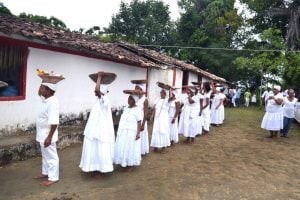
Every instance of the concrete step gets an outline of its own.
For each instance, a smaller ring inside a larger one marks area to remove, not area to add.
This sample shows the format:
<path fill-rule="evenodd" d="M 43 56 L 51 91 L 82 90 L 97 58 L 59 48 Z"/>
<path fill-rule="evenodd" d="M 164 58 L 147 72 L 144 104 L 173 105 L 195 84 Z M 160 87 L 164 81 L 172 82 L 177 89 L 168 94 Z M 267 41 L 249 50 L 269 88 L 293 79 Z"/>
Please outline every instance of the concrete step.
<path fill-rule="evenodd" d="M 35 134 L 33 133 L 24 132 L 23 134 L 1 137 L 0 140 L 0 166 L 8 164 L 14 161 L 19 161 L 38 156 L 40 156 L 40 148 L 39 144 L 35 141 Z M 83 136 L 84 124 L 83 123 L 79 124 L 75 124 L 66 126 L 59 126 L 59 140 L 57 144 L 58 149 L 62 149 L 73 144 L 82 142 Z"/>

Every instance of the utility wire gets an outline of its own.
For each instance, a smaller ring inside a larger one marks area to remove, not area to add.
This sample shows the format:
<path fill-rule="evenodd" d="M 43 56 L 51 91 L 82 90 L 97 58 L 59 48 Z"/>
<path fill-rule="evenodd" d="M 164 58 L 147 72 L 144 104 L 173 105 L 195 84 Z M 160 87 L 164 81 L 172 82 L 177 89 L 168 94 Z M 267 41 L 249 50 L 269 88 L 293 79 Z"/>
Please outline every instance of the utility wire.
<path fill-rule="evenodd" d="M 255 49 L 239 49 L 227 48 L 209 47 L 199 47 L 181 46 L 171 46 L 165 45 L 167 46 L 161 45 L 140 45 L 138 46 L 145 47 L 151 47 L 166 48 L 170 48 L 187 49 L 194 49 L 211 50 L 216 50 L 233 51 L 244 51 L 261 52 L 286 52 L 284 51 L 291 52 L 300 53 L 300 50 L 289 50 L 271 49 L 261 49 L 263 50 Z"/>

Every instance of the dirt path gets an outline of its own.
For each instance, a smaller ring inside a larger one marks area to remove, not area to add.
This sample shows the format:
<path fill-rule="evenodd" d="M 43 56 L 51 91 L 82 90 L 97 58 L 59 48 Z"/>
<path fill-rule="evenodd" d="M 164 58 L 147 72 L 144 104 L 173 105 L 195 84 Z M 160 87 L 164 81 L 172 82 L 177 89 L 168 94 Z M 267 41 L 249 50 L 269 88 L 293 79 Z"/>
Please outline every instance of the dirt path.
<path fill-rule="evenodd" d="M 169 148 L 167 154 L 151 153 L 144 158 L 140 167 L 135 169 L 131 172 L 122 172 L 121 168 L 116 168 L 114 172 L 107 175 L 101 180 L 95 180 L 88 175 L 81 172 L 78 167 L 81 153 L 81 144 L 59 151 L 61 165 L 60 169 L 61 179 L 59 183 L 47 188 L 40 186 L 38 182 L 30 177 L 40 172 L 41 158 L 31 159 L 23 162 L 19 162 L 0 168 L 0 199 L 28 199 L 32 200 L 39 199 L 57 200 L 98 199 L 141 199 L 145 200 L 152 199 L 232 199 L 267 199 L 300 199 L 300 126 L 293 125 L 292 136 L 288 139 L 280 138 L 276 140 L 266 139 L 267 133 L 259 128 L 263 112 L 255 109 L 240 109 L 226 109 L 226 121 L 224 125 L 217 128 L 212 126 L 211 135 L 204 137 L 198 137 L 196 143 L 191 146 L 182 143 L 178 144 L 173 148 Z"/>

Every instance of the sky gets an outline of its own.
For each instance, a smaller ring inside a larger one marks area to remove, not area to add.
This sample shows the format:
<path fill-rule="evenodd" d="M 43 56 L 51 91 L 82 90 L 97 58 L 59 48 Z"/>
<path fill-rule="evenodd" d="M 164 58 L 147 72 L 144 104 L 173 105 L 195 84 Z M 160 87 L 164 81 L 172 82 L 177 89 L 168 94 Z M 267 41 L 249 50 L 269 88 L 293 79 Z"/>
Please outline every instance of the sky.
<path fill-rule="evenodd" d="M 49 17 L 53 16 L 63 21 L 66 25 L 66 26 L 72 30 L 79 30 L 79 28 L 89 29 L 94 26 L 100 26 L 101 30 L 104 27 L 108 27 L 112 17 L 112 15 L 116 14 L 119 10 L 120 4 L 122 0 L 58 0 L 0 0 L 14 15 L 18 15 L 22 12 L 29 14 L 45 16 Z M 177 4 L 177 0 L 163 0 L 169 7 L 171 13 L 170 16 L 173 21 L 179 18 L 179 13 Z M 123 0 L 123 2 L 127 3 L 131 2 L 131 0 Z"/>

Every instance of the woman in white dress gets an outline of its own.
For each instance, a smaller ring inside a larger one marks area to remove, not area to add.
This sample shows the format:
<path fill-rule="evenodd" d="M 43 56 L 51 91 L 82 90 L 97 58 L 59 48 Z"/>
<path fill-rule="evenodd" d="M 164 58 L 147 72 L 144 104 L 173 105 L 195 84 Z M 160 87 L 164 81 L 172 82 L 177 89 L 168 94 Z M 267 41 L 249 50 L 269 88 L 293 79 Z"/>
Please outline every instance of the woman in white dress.
<path fill-rule="evenodd" d="M 167 91 L 163 88 L 160 92 L 160 99 L 157 100 L 155 104 L 155 108 L 151 117 L 152 121 L 154 121 L 153 125 L 153 129 L 150 147 L 154 147 L 154 151 L 157 152 L 159 147 L 160 149 L 161 147 L 161 153 L 165 153 L 165 148 L 169 146 L 170 146 L 169 124 L 169 115 L 168 111 L 169 107 L 168 104 L 168 100 L 166 97 Z"/>
<path fill-rule="evenodd" d="M 191 90 L 187 87 L 183 86 L 184 92 L 181 96 L 181 112 L 179 120 L 178 133 L 182 135 L 184 135 L 184 133 L 187 133 L 189 128 L 189 121 L 190 109 L 188 99 L 189 90 Z"/>
<path fill-rule="evenodd" d="M 200 111 L 203 119 L 203 135 L 205 135 L 209 133 L 210 123 L 210 104 L 211 88 L 209 82 L 206 82 L 203 84 L 204 94 L 202 106 Z"/>
<path fill-rule="evenodd" d="M 92 109 L 87 123 L 84 132 L 84 140 L 81 159 L 79 167 L 85 172 L 92 172 L 96 171 L 99 172 L 96 176 L 101 176 L 105 173 L 113 171 L 113 161 L 114 149 L 115 137 L 112 117 L 111 108 L 109 100 L 106 95 L 108 91 L 106 86 L 100 84 L 103 73 L 99 73 L 97 81 L 95 91 L 95 95 L 99 98 L 95 104 Z"/>
<path fill-rule="evenodd" d="M 196 110 L 195 112 L 199 112 L 198 113 L 197 119 L 198 117 L 197 128 L 198 132 L 196 136 L 198 136 L 202 135 L 203 115 L 202 117 L 201 108 L 203 106 L 203 102 L 204 96 L 205 95 L 201 94 L 201 83 L 198 83 L 200 84 L 196 87 L 195 88 L 195 103 L 194 108 L 195 106 Z"/>
<path fill-rule="evenodd" d="M 214 92 L 215 92 L 212 102 L 211 109 L 211 124 L 217 126 L 219 126 L 223 124 L 224 118 L 224 107 L 223 103 L 226 97 L 225 96 L 222 92 L 221 94 L 221 87 L 216 87 Z"/>
<path fill-rule="evenodd" d="M 178 117 L 180 109 L 180 99 L 179 101 L 180 95 L 180 89 L 172 89 L 170 93 L 170 97 L 168 101 L 169 105 L 169 129 L 171 146 L 172 146 L 179 141 L 178 136 Z"/>
<path fill-rule="evenodd" d="M 199 97 L 193 94 L 195 93 L 191 90 L 188 90 L 188 98 L 189 114 L 188 129 L 185 133 L 184 131 L 184 135 L 186 138 L 186 143 L 190 143 L 193 144 L 195 140 L 196 135 L 199 133 L 199 121 L 200 105 L 196 102 L 200 101 Z"/>
<path fill-rule="evenodd" d="M 293 89 L 289 89 L 285 98 L 284 96 L 283 105 L 283 129 L 281 129 L 280 133 L 282 134 L 281 137 L 285 137 L 287 138 L 291 123 L 295 117 L 295 109 L 296 103 L 298 100 L 299 99 L 295 98 L 295 93 Z"/>
<path fill-rule="evenodd" d="M 136 106 L 140 108 L 143 113 L 143 118 L 141 124 L 141 131 L 140 135 L 141 141 L 141 154 L 143 155 L 147 155 L 145 154 L 149 153 L 149 148 L 148 129 L 147 125 L 148 107 L 148 102 L 147 98 L 144 93 L 143 95 L 142 93 L 139 96 L 139 100 L 136 102 Z M 138 91 L 145 92 L 146 92 L 146 80 L 132 80 L 132 83 L 136 83 L 135 90 L 140 90 Z"/>
<path fill-rule="evenodd" d="M 125 108 L 121 116 L 117 133 L 114 155 L 114 163 L 120 165 L 125 168 L 126 166 L 129 171 L 135 166 L 139 166 L 141 162 L 141 143 L 140 136 L 141 122 L 143 118 L 143 114 L 140 108 L 136 106 L 136 102 L 138 101 L 139 97 L 136 92 L 140 92 L 135 90 L 131 94 L 128 98 L 128 107 Z"/>
<path fill-rule="evenodd" d="M 282 110 L 283 96 L 281 92 L 280 94 L 281 87 L 279 86 L 274 86 L 273 91 L 273 95 L 268 97 L 267 102 L 266 111 L 261 124 L 261 128 L 265 129 L 270 131 L 270 138 L 277 138 L 278 133 L 283 127 L 283 114 Z"/>

